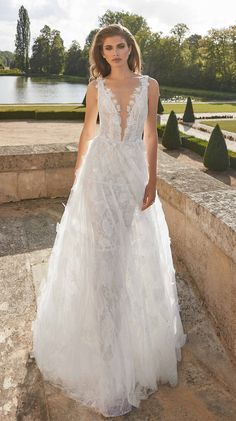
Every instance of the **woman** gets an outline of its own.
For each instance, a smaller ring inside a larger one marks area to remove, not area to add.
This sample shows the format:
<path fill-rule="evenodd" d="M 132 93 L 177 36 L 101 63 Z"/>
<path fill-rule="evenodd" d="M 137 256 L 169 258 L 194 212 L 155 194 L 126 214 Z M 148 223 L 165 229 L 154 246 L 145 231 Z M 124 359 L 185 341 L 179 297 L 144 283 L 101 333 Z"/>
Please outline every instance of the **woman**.
<path fill-rule="evenodd" d="M 122 415 L 139 406 L 140 402 L 158 389 L 158 383 L 177 384 L 177 361 L 181 359 L 181 349 L 186 339 L 180 317 L 169 233 L 161 203 L 156 193 L 157 136 L 156 121 L 159 86 L 156 80 L 141 73 L 141 61 L 139 48 L 132 34 L 118 23 L 101 28 L 96 34 L 90 51 L 91 79 L 87 89 L 85 120 L 79 143 L 74 182 L 61 221 L 57 226 L 57 234 L 49 261 L 47 281 L 43 283 L 38 300 L 37 316 L 33 326 L 34 352 L 37 363 L 46 380 L 62 388 L 68 395 L 107 417 Z M 100 120 L 100 132 L 95 134 L 98 111 Z"/>

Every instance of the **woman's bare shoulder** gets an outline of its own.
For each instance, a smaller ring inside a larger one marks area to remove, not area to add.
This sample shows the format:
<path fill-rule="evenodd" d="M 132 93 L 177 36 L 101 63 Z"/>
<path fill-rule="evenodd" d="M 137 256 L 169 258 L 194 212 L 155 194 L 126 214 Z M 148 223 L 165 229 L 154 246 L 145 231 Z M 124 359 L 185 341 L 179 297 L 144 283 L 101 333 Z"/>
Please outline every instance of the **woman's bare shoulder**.
<path fill-rule="evenodd" d="M 159 90 L 159 82 L 154 78 L 148 75 L 147 75 L 150 88 L 153 89 Z"/>
<path fill-rule="evenodd" d="M 98 84 L 98 80 L 96 79 L 90 80 L 87 86 L 87 93 L 86 91 L 87 98 L 91 98 L 92 102 L 93 101 L 96 99 L 97 99 L 98 87 L 97 82 Z"/>
<path fill-rule="evenodd" d="M 93 89 L 97 88 L 97 86 L 98 80 L 96 79 L 92 79 L 94 80 L 89 81 L 87 88 L 90 90 Z"/>

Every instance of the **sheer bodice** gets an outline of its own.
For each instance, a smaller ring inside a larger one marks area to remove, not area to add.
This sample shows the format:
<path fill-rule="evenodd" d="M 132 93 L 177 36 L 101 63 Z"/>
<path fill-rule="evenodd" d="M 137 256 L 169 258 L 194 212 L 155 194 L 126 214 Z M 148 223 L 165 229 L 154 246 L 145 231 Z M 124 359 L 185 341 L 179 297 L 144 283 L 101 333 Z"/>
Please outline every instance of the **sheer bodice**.
<path fill-rule="evenodd" d="M 128 95 L 125 100 L 126 106 L 122 107 L 121 106 L 113 90 L 106 85 L 107 81 L 103 78 L 97 78 L 98 98 L 98 104 L 100 123 L 100 131 L 99 136 L 107 139 L 111 142 L 136 142 L 142 140 L 142 136 L 144 124 L 148 111 L 148 103 L 147 99 L 148 87 L 148 75 L 142 75 L 134 78 L 136 79 L 136 85 Z"/>

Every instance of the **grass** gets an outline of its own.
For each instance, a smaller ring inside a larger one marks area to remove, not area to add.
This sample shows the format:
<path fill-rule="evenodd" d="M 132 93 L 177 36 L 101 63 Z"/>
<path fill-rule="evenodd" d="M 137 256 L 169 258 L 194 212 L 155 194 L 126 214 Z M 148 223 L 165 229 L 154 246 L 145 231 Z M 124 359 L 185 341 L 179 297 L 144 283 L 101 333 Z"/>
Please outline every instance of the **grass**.
<path fill-rule="evenodd" d="M 226 103 L 222 102 L 214 103 L 204 103 L 204 102 L 196 104 L 195 105 L 193 101 L 193 108 L 194 112 L 199 113 L 213 113 L 236 112 L 236 103 Z M 164 113 L 168 113 L 172 110 L 176 113 L 184 113 L 185 108 L 186 104 L 185 103 L 181 104 L 168 103 L 162 103 L 162 104 L 164 108 Z"/>
<path fill-rule="evenodd" d="M 232 120 L 215 120 L 213 121 L 205 120 L 200 124 L 205 124 L 213 127 L 218 123 L 221 129 L 227 131 L 236 133 L 236 120 L 234 119 L 230 119 Z"/>
<path fill-rule="evenodd" d="M 20 105 L 16 104 L 2 104 L 0 107 L 0 112 L 13 111 L 59 111 L 85 111 L 85 107 L 79 107 L 79 104 L 27 104 L 29 105 L 24 104 Z M 193 104 L 194 112 L 204 113 L 205 112 L 213 113 L 236 112 L 236 103 L 207 103 Z M 164 113 L 170 113 L 171 109 L 177 113 L 183 113 L 185 109 L 185 104 L 167 104 L 163 104 L 164 109 Z"/>

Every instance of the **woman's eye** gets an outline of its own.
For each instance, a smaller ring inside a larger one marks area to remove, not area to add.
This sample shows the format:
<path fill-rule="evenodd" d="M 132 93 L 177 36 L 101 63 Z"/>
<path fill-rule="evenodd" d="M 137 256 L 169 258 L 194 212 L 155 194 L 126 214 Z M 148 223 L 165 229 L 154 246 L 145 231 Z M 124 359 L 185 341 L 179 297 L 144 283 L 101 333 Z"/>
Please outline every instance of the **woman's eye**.
<path fill-rule="evenodd" d="M 105 50 L 109 50 L 107 51 L 112 50 L 112 47 L 111 46 L 107 46 L 106 48 L 105 46 Z M 119 49 L 122 49 L 126 46 L 123 44 L 119 45 L 118 46 Z"/>

